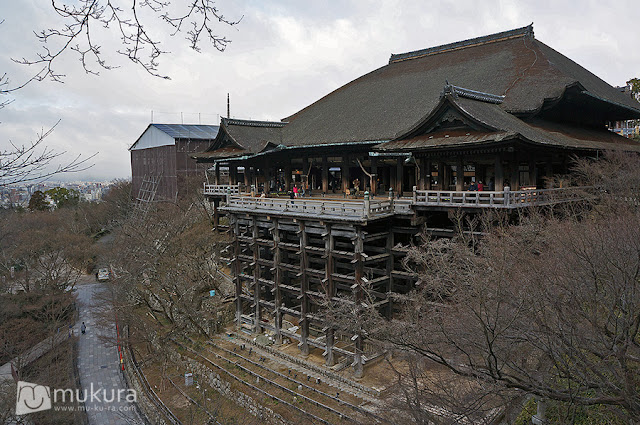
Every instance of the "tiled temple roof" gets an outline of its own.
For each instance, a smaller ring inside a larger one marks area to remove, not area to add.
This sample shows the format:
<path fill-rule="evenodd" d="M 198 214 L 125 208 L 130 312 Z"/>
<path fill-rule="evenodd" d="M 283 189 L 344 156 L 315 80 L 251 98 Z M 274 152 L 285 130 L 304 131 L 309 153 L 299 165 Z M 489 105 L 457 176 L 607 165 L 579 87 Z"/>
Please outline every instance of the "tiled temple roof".
<path fill-rule="evenodd" d="M 418 58 L 426 56 L 479 45 L 514 38 L 528 36 L 533 38 L 533 24 L 526 27 L 511 30 L 456 42 L 405 53 L 397 54 L 392 54 L 388 62 L 391 63 Z"/>

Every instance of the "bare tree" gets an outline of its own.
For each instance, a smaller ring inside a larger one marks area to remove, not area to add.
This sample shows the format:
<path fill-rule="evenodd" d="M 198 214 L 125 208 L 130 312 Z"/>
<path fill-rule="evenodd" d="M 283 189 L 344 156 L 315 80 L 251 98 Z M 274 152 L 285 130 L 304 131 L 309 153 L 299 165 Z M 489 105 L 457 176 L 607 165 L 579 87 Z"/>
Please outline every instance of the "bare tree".
<path fill-rule="evenodd" d="M 216 318 L 216 305 L 205 301 L 209 296 L 209 290 L 215 290 L 218 295 L 228 292 L 221 284 L 217 271 L 220 266 L 218 248 L 216 242 L 217 236 L 212 232 L 210 218 L 198 204 L 185 200 L 183 205 L 160 204 L 143 219 L 137 218 L 123 225 L 117 232 L 112 262 L 118 265 L 118 280 L 126 284 L 118 286 L 127 290 L 118 297 L 122 302 L 145 307 L 149 313 L 169 324 L 172 330 L 181 333 L 186 330 L 207 335 L 210 331 L 209 323 Z"/>
<path fill-rule="evenodd" d="M 592 410 L 604 413 L 610 423 L 640 423 L 640 230 L 640 215 L 637 193 L 640 164 L 639 157 L 610 154 L 607 161 L 578 161 L 576 168 L 578 179 L 595 187 L 597 196 L 588 203 L 554 212 L 527 211 L 515 225 L 495 217 L 485 217 L 482 227 L 485 237 L 477 239 L 462 233 L 457 238 L 433 240 L 425 236 L 423 244 L 410 250 L 406 264 L 421 277 L 417 289 L 405 296 L 396 295 L 394 300 L 402 313 L 388 321 L 369 310 L 371 320 L 364 322 L 368 336 L 396 355 L 403 367 L 397 367 L 397 391 L 390 404 L 410 423 L 458 423 L 461 417 L 474 424 L 493 418 L 499 410 L 519 406 L 524 396 L 533 395 L 561 406 L 558 421 L 566 423 Z M 442 409 L 438 421 L 434 420 L 434 406 Z"/>
<path fill-rule="evenodd" d="M 8 215 L 0 226 L 0 269 L 5 276 L 9 276 L 11 267 L 15 270 L 14 290 L 16 287 L 26 292 L 40 292 L 50 294 L 64 293 L 72 289 L 79 275 L 86 267 L 91 255 L 90 249 L 91 239 L 78 228 L 74 228 L 74 211 L 60 210 L 53 212 L 34 212 L 26 214 L 13 213 Z"/>
<path fill-rule="evenodd" d="M 183 32 L 190 48 L 199 52 L 202 44 L 208 43 L 220 51 L 224 51 L 230 40 L 217 34 L 216 23 L 234 27 L 242 19 L 230 20 L 223 15 L 212 0 L 175 1 L 153 0 L 82 0 L 71 2 L 63 0 L 52 0 L 50 4 L 52 11 L 64 23 L 59 27 L 51 27 L 34 33 L 44 49 L 33 57 L 27 56 L 13 60 L 18 63 L 38 67 L 37 71 L 25 81 L 13 85 L 6 73 L 0 75 L 0 109 L 12 102 L 6 96 L 21 89 L 34 81 L 50 80 L 60 82 L 64 80 L 64 75 L 56 71 L 56 65 L 67 51 L 76 52 L 85 72 L 97 75 L 99 69 L 109 70 L 117 66 L 110 64 L 105 57 L 111 52 L 104 52 L 97 33 L 106 30 L 116 34 L 120 39 L 120 44 L 113 53 L 121 54 L 153 76 L 168 79 L 169 77 L 160 73 L 158 60 L 166 51 L 162 50 L 163 33 L 154 33 L 151 29 L 153 20 L 158 18 L 166 24 L 165 34 L 173 36 Z M 56 125 L 36 135 L 35 141 L 25 144 L 11 142 L 11 147 L 0 151 L 0 186 L 43 179 L 56 174 L 81 171 L 90 167 L 91 157 L 83 159 L 79 156 L 60 165 L 52 166 L 54 160 L 61 159 L 65 152 L 56 151 L 44 145 L 43 141 L 55 129 Z"/>

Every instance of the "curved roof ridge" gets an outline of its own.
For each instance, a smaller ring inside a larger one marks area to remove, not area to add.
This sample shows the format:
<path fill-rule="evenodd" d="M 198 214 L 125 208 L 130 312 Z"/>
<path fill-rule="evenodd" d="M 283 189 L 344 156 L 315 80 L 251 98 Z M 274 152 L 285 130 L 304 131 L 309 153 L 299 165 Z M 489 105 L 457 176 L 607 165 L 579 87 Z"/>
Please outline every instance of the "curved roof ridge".
<path fill-rule="evenodd" d="M 225 125 L 239 125 L 257 127 L 284 127 L 289 122 L 281 121 L 268 121 L 248 120 L 228 118 L 223 117 L 222 120 Z"/>
<path fill-rule="evenodd" d="M 533 38 L 534 34 L 533 29 L 533 23 L 528 26 L 488 35 L 451 43 L 414 51 L 397 54 L 392 54 L 389 60 L 389 64 L 406 60 L 414 59 L 435 54 L 485 44 L 515 38 L 529 36 Z"/>
<path fill-rule="evenodd" d="M 443 92 L 441 96 L 446 96 L 444 95 L 450 94 L 479 101 L 496 104 L 502 103 L 505 97 L 504 95 L 498 95 L 469 89 L 453 85 L 447 83 L 444 87 Z"/>

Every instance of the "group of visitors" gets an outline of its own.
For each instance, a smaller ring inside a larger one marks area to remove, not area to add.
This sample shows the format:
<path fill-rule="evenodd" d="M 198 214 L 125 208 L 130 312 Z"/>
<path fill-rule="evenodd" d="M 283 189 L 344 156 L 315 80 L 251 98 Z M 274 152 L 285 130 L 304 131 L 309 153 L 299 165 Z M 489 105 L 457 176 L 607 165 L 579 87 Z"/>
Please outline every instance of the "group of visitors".
<path fill-rule="evenodd" d="M 477 183 L 475 182 L 471 182 L 471 183 L 468 190 L 471 191 L 484 191 L 484 185 L 480 179 Z"/>

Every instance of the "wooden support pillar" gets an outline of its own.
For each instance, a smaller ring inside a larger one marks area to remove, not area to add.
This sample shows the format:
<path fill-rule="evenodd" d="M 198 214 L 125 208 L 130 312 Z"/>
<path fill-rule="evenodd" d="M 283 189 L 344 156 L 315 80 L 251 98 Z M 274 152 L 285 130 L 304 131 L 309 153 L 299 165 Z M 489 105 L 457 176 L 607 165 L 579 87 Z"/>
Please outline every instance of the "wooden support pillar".
<path fill-rule="evenodd" d="M 418 158 L 417 161 L 417 165 L 416 167 L 419 173 L 418 179 L 417 181 L 417 185 L 420 190 L 427 190 L 427 182 L 428 176 L 430 169 L 430 162 L 425 160 L 424 158 Z"/>
<path fill-rule="evenodd" d="M 309 163 L 308 156 L 304 156 L 303 159 L 302 182 L 302 186 L 307 194 L 309 190 L 309 184 L 308 177 L 310 165 Z"/>
<path fill-rule="evenodd" d="M 273 227 L 272 231 L 273 241 L 273 277 L 274 287 L 271 289 L 274 294 L 274 303 L 275 307 L 274 318 L 274 324 L 276 335 L 276 342 L 281 345 L 282 341 L 282 336 L 281 332 L 282 324 L 282 314 L 281 310 L 282 302 L 282 292 L 280 288 L 282 277 L 282 272 L 280 266 L 281 260 L 280 237 L 280 232 L 278 228 L 278 219 L 272 219 Z"/>
<path fill-rule="evenodd" d="M 273 177 L 272 178 L 271 164 L 269 161 L 265 161 L 264 168 L 264 193 L 266 194 L 270 193 L 271 187 L 271 181 Z"/>
<path fill-rule="evenodd" d="M 324 238 L 325 246 L 325 251 L 324 255 L 326 259 L 325 264 L 325 276 L 323 280 L 326 296 L 330 301 L 335 295 L 335 290 L 332 276 L 334 269 L 333 253 L 335 244 L 333 235 L 331 233 L 331 225 L 327 224 Z M 335 363 L 335 359 L 333 351 L 334 341 L 334 329 L 329 325 L 326 331 L 326 349 L 325 364 L 332 367 Z"/>
<path fill-rule="evenodd" d="M 445 191 L 449 190 L 449 179 L 448 166 L 443 161 L 439 161 L 437 167 L 438 165 L 438 180 L 440 188 L 440 190 Z"/>
<path fill-rule="evenodd" d="M 396 187 L 397 170 L 396 172 L 395 168 L 397 168 L 393 165 L 389 167 L 388 180 L 387 179 L 385 186 L 384 184 L 385 190 L 387 193 L 390 189 L 395 191 Z"/>
<path fill-rule="evenodd" d="M 292 169 L 291 162 L 289 161 L 288 160 L 284 167 L 285 191 L 289 191 L 292 190 L 291 182 L 292 178 Z"/>
<path fill-rule="evenodd" d="M 485 189 L 483 190 L 488 190 L 487 187 L 487 182 L 485 174 L 486 174 L 486 166 L 481 164 L 476 163 L 474 164 L 475 168 L 475 172 L 474 172 L 476 180 L 476 184 L 477 184 L 481 181 L 483 184 Z"/>
<path fill-rule="evenodd" d="M 386 241 L 385 252 L 389 254 L 386 261 L 385 268 L 385 274 L 388 278 L 388 282 L 387 284 L 386 291 L 389 295 L 393 290 L 393 279 L 392 275 L 394 262 L 394 257 L 392 252 L 394 244 L 394 234 L 392 230 L 392 224 L 390 221 L 388 227 L 389 230 Z M 393 307 L 391 298 L 388 298 L 386 313 L 387 318 L 391 318 L 393 311 Z"/>
<path fill-rule="evenodd" d="M 377 193 L 378 180 L 379 176 L 378 173 L 377 158 L 375 157 L 370 157 L 371 167 L 371 173 L 373 177 L 372 187 L 370 188 L 370 192 L 372 196 L 375 196 Z"/>
<path fill-rule="evenodd" d="M 249 191 L 252 183 L 251 182 L 251 177 L 250 172 L 251 174 L 251 168 L 247 165 L 245 165 L 244 168 L 244 179 L 245 191 Z"/>
<path fill-rule="evenodd" d="M 214 175 L 214 183 L 215 185 L 219 185 L 221 184 L 220 179 L 220 164 L 215 164 Z"/>
<path fill-rule="evenodd" d="M 517 154 L 513 154 L 511 161 L 511 169 L 510 184 L 511 190 L 519 190 L 520 186 L 519 175 L 519 159 Z"/>
<path fill-rule="evenodd" d="M 239 238 L 240 232 L 239 227 L 239 223 L 236 216 L 229 215 L 232 221 L 232 225 L 234 253 L 234 257 L 232 265 L 232 272 L 235 285 L 236 301 L 236 320 L 237 328 L 241 330 L 242 324 L 242 297 L 241 299 L 242 291 L 242 283 L 240 279 L 241 270 L 239 261 L 240 249 L 240 243 Z"/>
<path fill-rule="evenodd" d="M 537 173 L 536 162 L 534 159 L 530 158 L 528 162 L 529 186 L 537 186 Z"/>
<path fill-rule="evenodd" d="M 237 166 L 232 164 L 230 164 L 229 167 L 229 184 L 232 185 L 236 185 L 237 183 Z"/>
<path fill-rule="evenodd" d="M 499 152 L 495 159 L 495 178 L 494 183 L 495 191 L 504 191 L 504 171 L 502 163 L 502 154 Z"/>
<path fill-rule="evenodd" d="M 251 172 L 250 177 L 251 184 L 254 186 L 256 193 L 258 192 L 258 168 L 256 167 L 251 167 L 250 172 Z"/>
<path fill-rule="evenodd" d="M 213 202 L 213 226 L 216 230 L 219 226 L 219 206 L 220 200 L 218 199 L 214 199 Z"/>
<path fill-rule="evenodd" d="M 349 156 L 345 155 L 342 159 L 341 169 L 342 181 L 342 192 L 345 193 L 350 186 L 350 173 L 349 168 L 350 164 L 350 160 Z"/>
<path fill-rule="evenodd" d="M 259 236 L 259 232 L 257 224 L 257 216 L 252 216 L 252 235 L 253 267 L 253 302 L 255 303 L 254 316 L 254 333 L 261 333 L 262 329 L 261 325 L 260 302 L 261 295 L 260 292 L 260 268 L 259 264 L 260 256 L 260 247 L 257 243 Z"/>
<path fill-rule="evenodd" d="M 354 297 L 358 305 L 364 301 L 364 280 L 363 282 L 364 270 L 363 255 L 364 249 L 364 235 L 361 227 L 356 227 L 356 238 L 354 242 L 354 257 L 353 259 L 355 275 Z M 355 334 L 354 376 L 360 379 L 363 375 L 363 367 L 364 363 L 363 358 L 363 338 L 362 333 Z"/>
<path fill-rule="evenodd" d="M 430 190 L 432 189 L 431 185 L 432 177 L 431 179 L 432 167 L 432 162 L 430 159 L 428 160 L 425 159 L 423 163 L 424 165 L 424 180 L 425 178 L 424 190 Z"/>
<path fill-rule="evenodd" d="M 398 196 L 402 196 L 403 190 L 403 177 L 404 159 L 405 158 L 401 157 L 397 159 L 396 170 L 396 177 L 394 190 L 395 192 Z"/>
<path fill-rule="evenodd" d="M 456 158 L 456 191 L 463 191 L 464 189 L 464 167 L 463 158 L 464 157 L 460 156 Z"/>
<path fill-rule="evenodd" d="M 322 193 L 324 194 L 328 193 L 329 187 L 329 169 L 327 156 L 323 156 L 322 159 Z"/>
<path fill-rule="evenodd" d="M 307 316 L 308 312 L 308 277 L 306 272 L 309 268 L 308 259 L 306 251 L 307 241 L 307 236 L 304 222 L 299 221 L 300 241 L 300 261 L 301 283 L 301 318 L 300 322 L 301 338 L 299 345 L 302 355 L 307 356 L 309 353 L 308 339 L 309 333 L 309 320 Z"/>

